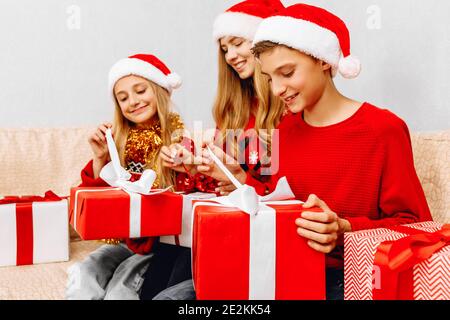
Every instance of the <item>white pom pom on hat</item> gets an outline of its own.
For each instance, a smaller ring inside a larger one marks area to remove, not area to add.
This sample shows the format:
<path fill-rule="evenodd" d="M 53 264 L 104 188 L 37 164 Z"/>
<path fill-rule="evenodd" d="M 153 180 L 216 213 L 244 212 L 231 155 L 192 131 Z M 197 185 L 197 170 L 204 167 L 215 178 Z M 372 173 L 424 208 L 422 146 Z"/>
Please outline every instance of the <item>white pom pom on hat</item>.
<path fill-rule="evenodd" d="M 167 76 L 167 78 L 169 83 L 172 88 L 172 89 L 176 89 L 180 88 L 182 84 L 182 80 L 180 76 L 176 73 L 172 73 Z"/>
<path fill-rule="evenodd" d="M 170 70 L 160 59 L 153 55 L 149 54 L 137 54 L 121 60 L 116 63 L 111 69 L 109 73 L 109 91 L 112 92 L 117 81 L 126 76 L 133 75 L 139 76 L 151 81 L 164 88 L 171 94 L 173 90 L 181 87 L 182 81 L 179 75 L 170 71 Z"/>
<path fill-rule="evenodd" d="M 359 60 L 350 53 L 350 36 L 349 31 L 345 23 L 338 17 L 326 10 L 322 8 L 304 4 L 296 4 L 286 8 L 279 13 L 264 20 L 260 25 L 255 35 L 253 42 L 254 45 L 263 41 L 270 41 L 275 43 L 282 44 L 305 53 L 330 64 L 333 69 L 333 76 L 338 72 L 345 78 L 350 79 L 355 78 L 361 73 L 361 64 Z"/>

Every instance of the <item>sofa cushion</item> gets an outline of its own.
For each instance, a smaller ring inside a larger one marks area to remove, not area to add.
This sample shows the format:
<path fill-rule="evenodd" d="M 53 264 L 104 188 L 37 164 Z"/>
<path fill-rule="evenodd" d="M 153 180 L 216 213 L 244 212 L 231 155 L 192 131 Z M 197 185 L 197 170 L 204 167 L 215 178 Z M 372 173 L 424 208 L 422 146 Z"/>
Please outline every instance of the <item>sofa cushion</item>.
<path fill-rule="evenodd" d="M 91 152 L 87 140 L 92 128 L 62 128 L 60 129 L 0 129 L 0 144 L 2 148 L 0 155 L 0 195 L 42 195 L 48 190 L 52 190 L 60 196 L 68 196 L 71 187 L 80 183 L 80 172 L 84 165 L 91 157 Z"/>
<path fill-rule="evenodd" d="M 423 187 L 432 214 L 435 221 L 443 223 L 450 223 L 450 130 L 438 133 L 418 133 L 412 135 L 412 139 L 414 154 L 416 170 Z"/>
<path fill-rule="evenodd" d="M 67 270 L 72 264 L 83 260 L 93 251 L 105 243 L 95 241 L 79 241 L 70 243 L 70 262 L 44 264 L 15 267 L 0 267 L 0 300 L 61 300 L 65 298 L 65 290 L 67 279 Z"/>

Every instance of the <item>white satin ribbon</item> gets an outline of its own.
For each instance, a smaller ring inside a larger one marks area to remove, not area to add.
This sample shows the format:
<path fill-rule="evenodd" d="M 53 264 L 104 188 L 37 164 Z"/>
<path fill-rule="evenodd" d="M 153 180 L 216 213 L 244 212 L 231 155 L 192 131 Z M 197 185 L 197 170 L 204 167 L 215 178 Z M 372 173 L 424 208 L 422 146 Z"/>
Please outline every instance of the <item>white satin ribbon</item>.
<path fill-rule="evenodd" d="M 227 176 L 237 189 L 228 196 L 210 199 L 218 203 L 206 202 L 199 202 L 194 205 L 193 211 L 195 212 L 196 207 L 203 205 L 211 206 L 219 206 L 236 207 L 250 215 L 250 233 L 249 294 L 249 300 L 275 300 L 276 261 L 276 210 L 268 206 L 270 204 L 280 204 L 284 205 L 293 204 L 301 204 L 301 201 L 283 201 L 294 199 L 295 197 L 285 176 L 278 181 L 275 191 L 268 195 L 263 197 L 258 195 L 253 187 L 240 184 L 232 174 L 218 158 L 214 154 L 211 149 L 208 148 L 209 153 L 216 164 Z"/>
<path fill-rule="evenodd" d="M 180 235 L 162 236 L 160 238 L 160 242 L 173 245 L 179 245 L 183 247 L 192 247 L 192 229 L 193 201 L 196 200 L 206 200 L 211 199 L 216 197 L 216 195 L 212 193 L 202 193 L 199 192 L 183 195 L 182 194 L 183 200 L 182 223 L 182 231 Z M 178 244 L 176 238 L 178 238 Z"/>
<path fill-rule="evenodd" d="M 138 194 L 126 191 L 129 194 L 130 198 L 130 227 L 129 236 L 131 239 L 136 238 L 140 238 L 141 236 L 141 202 L 142 196 Z"/>
<path fill-rule="evenodd" d="M 208 152 L 215 163 L 224 173 L 227 176 L 237 189 L 228 195 L 228 196 L 216 198 L 215 200 L 225 205 L 239 208 L 241 210 L 251 215 L 256 215 L 261 208 L 261 206 L 264 202 L 273 201 L 278 201 L 294 199 L 295 196 L 291 189 L 286 177 L 284 177 L 279 180 L 275 189 L 271 194 L 264 196 L 259 196 L 254 188 L 250 186 L 241 184 L 233 175 L 213 152 L 208 146 Z"/>
<path fill-rule="evenodd" d="M 153 184 L 156 179 L 156 173 L 152 170 L 145 170 L 139 180 L 134 182 L 129 181 L 132 175 L 121 166 L 117 149 L 113 139 L 111 129 L 107 129 L 106 133 L 106 137 L 109 153 L 112 161 L 106 165 L 100 172 L 100 178 L 101 178 L 112 187 L 118 187 L 126 191 L 143 195 L 149 195 L 156 193 L 151 191 Z M 169 188 L 163 191 L 163 192 L 168 190 Z"/>

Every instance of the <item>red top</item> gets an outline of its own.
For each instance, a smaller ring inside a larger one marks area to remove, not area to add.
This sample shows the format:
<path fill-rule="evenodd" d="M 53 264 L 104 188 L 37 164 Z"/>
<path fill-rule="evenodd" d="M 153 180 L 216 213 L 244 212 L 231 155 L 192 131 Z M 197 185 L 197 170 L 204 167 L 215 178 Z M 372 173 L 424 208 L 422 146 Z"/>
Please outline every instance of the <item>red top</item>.
<path fill-rule="evenodd" d="M 415 170 L 409 131 L 405 122 L 389 111 L 380 109 L 366 103 L 352 117 L 340 123 L 325 127 L 313 127 L 304 122 L 302 113 L 287 116 L 280 125 L 279 171 L 271 177 L 270 182 L 264 184 L 247 175 L 247 184 L 254 186 L 260 195 L 273 190 L 279 178 L 286 176 L 297 198 L 305 202 L 310 194 L 315 194 L 327 203 L 329 207 L 341 217 L 347 219 L 351 224 L 353 231 L 391 226 L 432 220 L 423 190 Z M 338 246 L 335 251 L 328 256 L 327 267 L 343 268 L 343 246 Z"/>

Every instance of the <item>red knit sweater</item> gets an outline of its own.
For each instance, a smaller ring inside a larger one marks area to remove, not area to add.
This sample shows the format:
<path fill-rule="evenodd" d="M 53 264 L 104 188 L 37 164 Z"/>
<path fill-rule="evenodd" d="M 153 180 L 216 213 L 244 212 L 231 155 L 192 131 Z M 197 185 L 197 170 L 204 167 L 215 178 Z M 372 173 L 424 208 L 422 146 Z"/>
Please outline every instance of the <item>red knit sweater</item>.
<path fill-rule="evenodd" d="M 254 186 L 261 195 L 267 190 L 272 191 L 279 178 L 286 176 L 297 198 L 305 202 L 310 194 L 315 194 L 327 203 L 329 207 L 341 217 L 347 219 L 351 224 L 353 231 L 363 230 L 431 220 L 430 211 L 422 188 L 415 170 L 410 136 L 406 123 L 392 113 L 365 103 L 353 116 L 340 123 L 325 127 L 313 127 L 304 122 L 302 113 L 288 116 L 282 122 L 280 126 L 279 170 L 272 177 L 269 183 L 263 184 L 247 175 L 247 183 Z M 328 256 L 327 267 L 339 268 L 343 267 L 343 248 L 339 245 L 334 252 Z M 278 160 L 273 156 L 272 161 Z"/>

